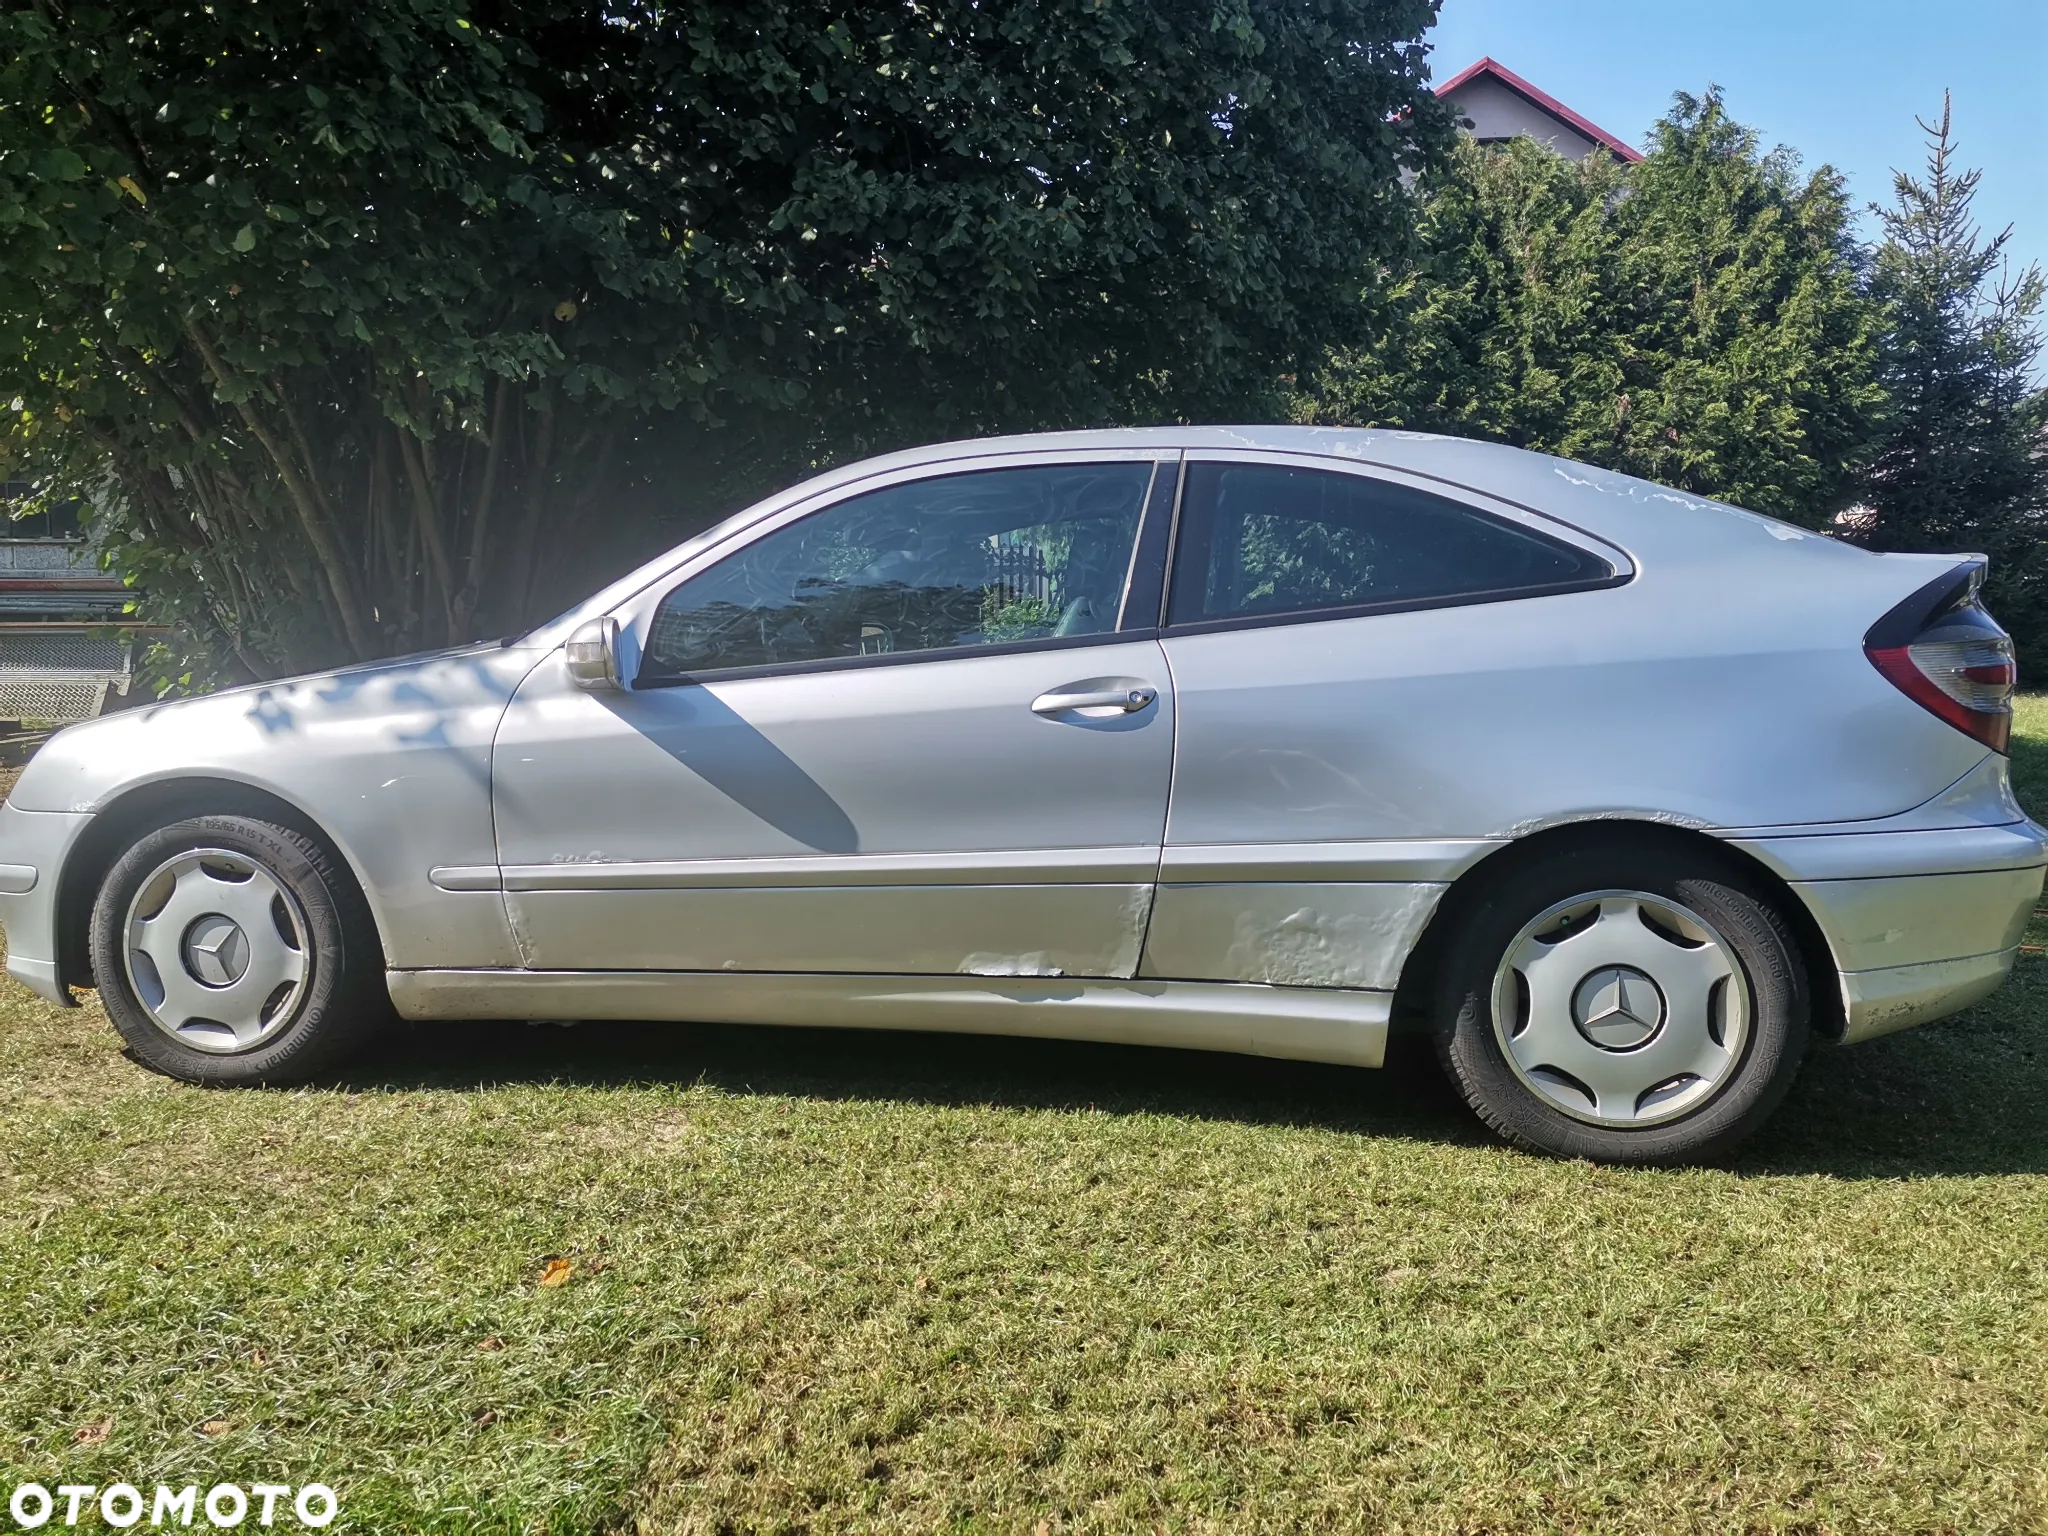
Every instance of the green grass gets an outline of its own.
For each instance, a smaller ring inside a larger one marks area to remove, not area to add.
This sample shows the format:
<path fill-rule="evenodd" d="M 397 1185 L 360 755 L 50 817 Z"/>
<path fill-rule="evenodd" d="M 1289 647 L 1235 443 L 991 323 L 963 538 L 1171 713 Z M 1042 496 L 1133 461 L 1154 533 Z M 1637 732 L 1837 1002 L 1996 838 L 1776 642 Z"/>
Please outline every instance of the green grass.
<path fill-rule="evenodd" d="M 1177 1053 L 912 1036 L 614 1026 L 421 1029 L 342 1085 L 309 1092 L 202 1092 L 150 1077 L 128 1062 L 96 1009 L 59 1013 L 12 989 L 0 1004 L 0 1491 L 18 1482 L 331 1482 L 355 1530 L 2048 1530 L 2048 961 L 2031 954 L 2005 991 L 1960 1019 L 1814 1059 L 1775 1124 L 1728 1171 L 1617 1171 L 1534 1160 L 1489 1143 L 1412 1048 L 1381 1074 Z M 2048 805 L 2048 698 L 2025 701 L 2016 767 L 2037 814 Z M 551 1256 L 576 1265 L 559 1289 L 535 1283 Z"/>

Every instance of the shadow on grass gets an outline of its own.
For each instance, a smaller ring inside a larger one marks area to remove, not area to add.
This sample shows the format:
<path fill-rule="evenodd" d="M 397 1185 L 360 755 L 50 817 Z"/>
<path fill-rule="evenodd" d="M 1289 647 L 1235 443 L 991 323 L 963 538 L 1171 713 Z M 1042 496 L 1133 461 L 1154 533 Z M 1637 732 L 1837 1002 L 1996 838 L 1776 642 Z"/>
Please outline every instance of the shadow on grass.
<path fill-rule="evenodd" d="M 1882 1178 L 2048 1172 L 2048 960 L 2025 956 L 2002 992 L 1957 1018 L 1849 1048 L 1818 1051 L 1809 1061 L 1785 1104 L 1740 1161 L 1744 1171 Z"/>
<path fill-rule="evenodd" d="M 429 1025 L 411 1029 L 337 1084 L 361 1091 L 475 1089 L 521 1083 L 615 1087 L 700 1082 L 731 1092 L 819 1099 L 1178 1116 L 1462 1145 L 1486 1145 L 1490 1140 L 1443 1079 L 1426 1040 L 1397 1036 L 1381 1071 L 1193 1052 L 1051 1041 L 899 1032 L 693 1025 L 594 1023 L 571 1028 L 509 1024 Z M 2029 959 L 2003 993 L 1958 1019 L 1848 1049 L 1817 1049 L 1781 1110 L 1732 1165 L 1739 1174 L 1889 1179 L 2048 1172 L 2048 963 Z"/>
<path fill-rule="evenodd" d="M 920 1032 L 725 1025 L 593 1022 L 569 1027 L 492 1023 L 419 1025 L 384 1046 L 335 1085 L 361 1091 L 462 1090 L 531 1083 L 620 1088 L 698 1082 L 730 1092 L 816 1099 L 1220 1119 L 1249 1124 L 1322 1127 L 1365 1134 L 1479 1143 L 1486 1139 L 1442 1079 L 1426 1040 L 1397 1038 L 1381 1071 L 1194 1051 L 1049 1040 Z"/>

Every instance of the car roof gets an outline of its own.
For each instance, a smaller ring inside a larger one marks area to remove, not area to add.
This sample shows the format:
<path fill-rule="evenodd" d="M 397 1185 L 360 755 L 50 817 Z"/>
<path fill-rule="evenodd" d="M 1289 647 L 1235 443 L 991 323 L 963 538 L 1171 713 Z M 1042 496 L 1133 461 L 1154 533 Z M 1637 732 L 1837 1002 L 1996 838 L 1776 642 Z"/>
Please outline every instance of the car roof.
<path fill-rule="evenodd" d="M 906 450 L 841 468 L 806 484 L 806 495 L 834 483 L 903 467 L 940 464 L 1000 453 L 1124 450 L 1243 450 L 1312 455 L 1431 478 L 1451 489 L 1469 489 L 1583 528 L 1635 553 L 1709 555 L 1719 547 L 1759 549 L 1769 544 L 1812 544 L 1819 559 L 1866 557 L 1860 549 L 1779 519 L 1633 476 L 1501 443 L 1410 430 L 1276 425 L 1230 425 L 1091 430 L 958 440 Z"/>
<path fill-rule="evenodd" d="M 1616 546 L 1640 566 L 1675 560 L 1800 558 L 1826 567 L 1871 560 L 1867 551 L 1784 521 L 1614 471 L 1499 443 L 1408 430 L 1261 425 L 1225 425 L 1103 429 L 973 438 L 924 445 L 841 465 L 769 496 L 618 581 L 527 638 L 554 643 L 578 617 L 596 613 L 659 576 L 661 567 L 797 502 L 882 474 L 1018 454 L 1228 450 L 1312 455 L 1364 468 L 1379 468 L 1436 481 L 1448 491 L 1469 490 L 1573 526 Z"/>

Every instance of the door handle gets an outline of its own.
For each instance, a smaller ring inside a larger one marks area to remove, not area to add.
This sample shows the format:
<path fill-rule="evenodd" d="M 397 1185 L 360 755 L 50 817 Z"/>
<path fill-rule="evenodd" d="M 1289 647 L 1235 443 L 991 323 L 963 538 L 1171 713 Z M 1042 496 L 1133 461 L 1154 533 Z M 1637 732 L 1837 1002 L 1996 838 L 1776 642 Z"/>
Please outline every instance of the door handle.
<path fill-rule="evenodd" d="M 1157 700 L 1157 690 L 1149 685 L 1133 681 L 1114 679 L 1092 679 L 1085 682 L 1064 685 L 1041 694 L 1031 704 L 1032 711 L 1042 716 L 1054 716 L 1067 713 L 1100 711 L 1103 715 L 1136 713 L 1151 706 Z"/>

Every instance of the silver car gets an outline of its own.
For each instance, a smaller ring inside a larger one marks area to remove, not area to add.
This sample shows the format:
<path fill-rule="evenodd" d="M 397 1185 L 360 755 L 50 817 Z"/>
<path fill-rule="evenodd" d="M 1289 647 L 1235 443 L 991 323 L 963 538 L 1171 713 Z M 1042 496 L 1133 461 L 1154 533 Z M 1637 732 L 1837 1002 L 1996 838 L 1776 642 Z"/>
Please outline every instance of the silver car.
<path fill-rule="evenodd" d="M 141 709 L 63 731 L 29 765 L 0 816 L 0 906 L 12 975 L 59 1004 L 91 985 L 143 1064 L 197 1083 L 282 1082 L 327 1069 L 389 1019 L 647 1019 L 950 1030 L 1146 1043 L 1375 1066 L 1396 1023 L 1429 1028 L 1457 1086 L 1485 1122 L 1519 1145 L 1609 1161 L 1670 1162 L 1726 1152 L 1779 1103 L 1812 1038 L 1850 1043 L 1953 1013 L 2001 984 L 2042 883 L 2048 843 L 2008 787 L 2011 643 L 1976 601 L 1981 559 L 1871 554 L 1740 509 L 1527 451 L 1417 434 L 1257 427 L 1078 433 L 947 444 L 846 466 L 756 505 L 521 638 Z"/>

